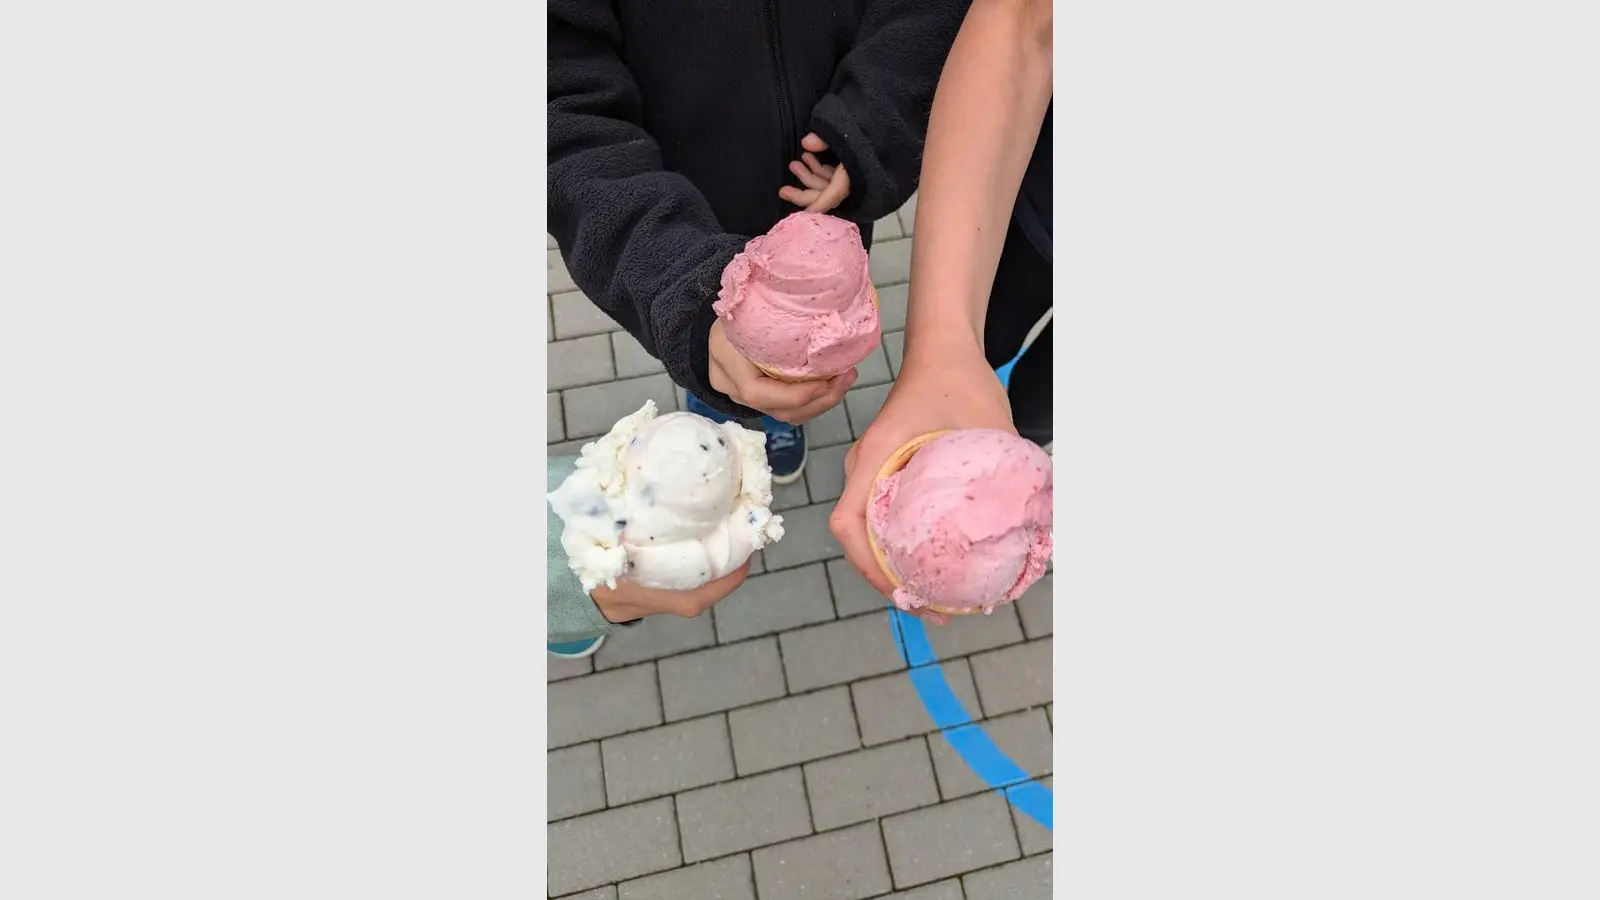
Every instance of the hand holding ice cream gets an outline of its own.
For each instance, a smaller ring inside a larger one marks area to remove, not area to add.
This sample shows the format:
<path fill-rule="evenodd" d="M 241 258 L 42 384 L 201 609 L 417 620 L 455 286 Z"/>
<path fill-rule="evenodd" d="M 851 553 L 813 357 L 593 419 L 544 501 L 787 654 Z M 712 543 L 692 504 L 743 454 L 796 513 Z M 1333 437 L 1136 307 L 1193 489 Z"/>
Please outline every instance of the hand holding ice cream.
<path fill-rule="evenodd" d="M 724 269 L 710 337 L 711 385 L 739 402 L 793 423 L 803 422 L 836 404 L 853 381 L 855 366 L 867 358 L 881 342 L 876 293 L 869 278 L 869 261 L 858 229 L 852 222 L 804 211 L 787 217 L 766 234 L 753 239 Z"/>
<path fill-rule="evenodd" d="M 879 413 L 851 449 L 845 460 L 846 484 L 830 519 L 830 528 L 853 566 L 886 598 L 898 588 L 877 562 L 868 533 L 868 507 L 880 468 L 904 444 L 922 435 L 942 430 L 995 429 L 1014 434 L 1006 391 L 987 363 L 977 339 L 969 342 L 952 341 L 935 347 L 933 343 L 909 344 L 900 375 Z M 924 609 L 908 610 L 938 625 L 946 616 Z"/>

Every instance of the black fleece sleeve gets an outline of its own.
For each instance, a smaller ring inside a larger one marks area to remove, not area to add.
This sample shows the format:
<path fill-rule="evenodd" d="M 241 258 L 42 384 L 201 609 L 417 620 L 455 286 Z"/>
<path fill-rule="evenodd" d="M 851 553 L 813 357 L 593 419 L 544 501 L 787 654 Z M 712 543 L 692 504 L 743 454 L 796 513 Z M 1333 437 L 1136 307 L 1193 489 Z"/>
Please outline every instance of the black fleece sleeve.
<path fill-rule="evenodd" d="M 725 412 L 740 416 L 757 415 L 709 386 L 707 341 L 722 271 L 748 238 L 723 232 L 703 195 L 684 177 L 664 170 L 658 145 L 642 128 L 641 94 L 617 53 L 621 32 L 609 3 L 587 0 L 549 0 L 548 177 L 548 224 L 577 287 L 663 363 L 673 381 Z"/>
<path fill-rule="evenodd" d="M 859 222 L 872 222 L 900 208 L 916 190 L 930 111 L 938 80 L 968 7 L 969 0 L 872 0 L 867 6 L 855 44 L 836 70 L 830 90 L 813 110 L 811 126 L 846 167 L 851 183 L 851 193 L 833 214 Z"/>

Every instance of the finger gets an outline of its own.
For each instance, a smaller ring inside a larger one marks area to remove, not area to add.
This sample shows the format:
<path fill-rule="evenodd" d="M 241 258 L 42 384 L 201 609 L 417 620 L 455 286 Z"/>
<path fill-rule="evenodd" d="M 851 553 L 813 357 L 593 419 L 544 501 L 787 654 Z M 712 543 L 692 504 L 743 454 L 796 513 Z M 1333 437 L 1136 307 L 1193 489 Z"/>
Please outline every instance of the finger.
<path fill-rule="evenodd" d="M 944 614 L 928 609 L 916 610 L 915 614 L 929 624 L 937 626 L 948 624 L 949 617 Z"/>
<path fill-rule="evenodd" d="M 854 472 L 847 478 L 845 488 L 829 519 L 830 530 L 841 546 L 848 560 L 877 591 L 887 598 L 893 593 L 893 586 L 879 566 L 867 535 L 866 510 L 876 468 L 870 459 L 858 456 Z"/>
<path fill-rule="evenodd" d="M 745 399 L 745 405 L 764 411 L 783 421 L 788 421 L 795 413 L 826 394 L 829 389 L 829 382 L 790 383 L 767 377 L 752 366 L 754 377 L 739 382 L 739 388 Z"/>
<path fill-rule="evenodd" d="M 804 406 L 790 413 L 792 418 L 787 420 L 792 424 L 803 424 L 821 415 L 839 404 L 843 399 L 846 392 L 855 384 L 859 377 L 858 370 L 853 369 L 829 380 L 827 389 L 823 394 Z"/>
<path fill-rule="evenodd" d="M 820 197 L 808 207 L 808 211 L 825 212 L 837 207 L 849 193 L 848 174 L 842 165 L 835 169 L 833 178 Z"/>
<path fill-rule="evenodd" d="M 808 207 L 821 195 L 821 191 L 811 190 L 802 190 L 789 185 L 779 189 L 780 198 L 796 206 Z"/>
<path fill-rule="evenodd" d="M 814 153 L 820 153 L 828 150 L 828 145 L 824 140 L 814 133 L 808 133 L 801 142 L 803 148 Z"/>
<path fill-rule="evenodd" d="M 728 396 L 736 402 L 742 403 L 736 395 L 737 385 L 721 365 L 714 355 L 710 362 L 708 373 L 710 383 L 713 389 Z"/>
<path fill-rule="evenodd" d="M 810 152 L 802 153 L 802 159 L 809 170 L 815 177 L 821 180 L 823 184 L 809 185 L 818 188 L 825 187 L 833 176 L 835 167 L 824 165 Z"/>
<path fill-rule="evenodd" d="M 844 469 L 846 477 L 849 477 L 854 468 L 859 448 L 859 442 L 851 444 L 844 461 Z"/>
<path fill-rule="evenodd" d="M 789 165 L 790 172 L 803 184 L 809 189 L 819 191 L 825 189 L 830 183 L 831 173 L 824 173 L 815 171 L 808 166 L 810 159 L 808 162 L 792 161 Z"/>

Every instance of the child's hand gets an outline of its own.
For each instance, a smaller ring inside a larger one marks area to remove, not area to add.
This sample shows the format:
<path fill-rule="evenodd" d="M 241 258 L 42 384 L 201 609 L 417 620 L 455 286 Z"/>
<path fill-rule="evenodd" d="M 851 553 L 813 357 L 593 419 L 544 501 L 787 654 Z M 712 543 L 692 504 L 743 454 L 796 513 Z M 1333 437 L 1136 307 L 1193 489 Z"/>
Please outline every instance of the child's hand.
<path fill-rule="evenodd" d="M 697 617 L 728 596 L 744 581 L 751 565 L 748 559 L 740 568 L 723 577 L 691 590 L 675 591 L 645 588 L 621 578 L 614 589 L 601 585 L 591 592 L 591 597 L 604 617 L 614 623 L 623 623 L 653 615 L 665 614 L 688 618 Z"/>
<path fill-rule="evenodd" d="M 805 187 L 803 189 L 787 186 L 779 189 L 780 198 L 809 212 L 826 213 L 838 206 L 850 193 L 850 182 L 848 173 L 843 165 L 823 165 L 815 155 L 827 151 L 828 145 L 813 132 L 802 138 L 802 160 L 790 162 L 790 170 Z"/>
<path fill-rule="evenodd" d="M 786 423 L 800 425 L 825 412 L 842 401 L 844 394 L 855 382 L 859 373 L 855 368 L 825 381 L 790 383 L 769 377 L 738 352 L 727 339 L 720 318 L 711 327 L 709 337 L 709 380 L 713 388 L 727 395 L 737 403 L 758 410 Z"/>

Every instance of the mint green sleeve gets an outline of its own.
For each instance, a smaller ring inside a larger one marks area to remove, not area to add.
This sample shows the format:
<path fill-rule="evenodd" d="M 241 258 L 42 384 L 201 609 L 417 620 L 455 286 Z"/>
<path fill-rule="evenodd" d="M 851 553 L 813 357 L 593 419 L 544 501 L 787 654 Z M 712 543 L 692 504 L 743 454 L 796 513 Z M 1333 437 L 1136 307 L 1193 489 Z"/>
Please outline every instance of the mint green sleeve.
<path fill-rule="evenodd" d="M 547 501 L 547 550 L 548 572 L 547 596 L 548 642 L 557 643 L 586 639 L 610 633 L 615 626 L 604 618 L 569 566 L 568 559 L 561 542 L 564 524 Z M 547 489 L 553 491 L 575 470 L 577 456 L 552 457 L 547 461 Z"/>

